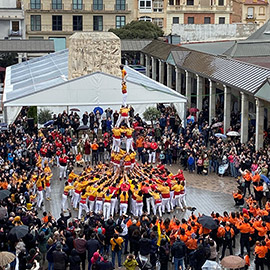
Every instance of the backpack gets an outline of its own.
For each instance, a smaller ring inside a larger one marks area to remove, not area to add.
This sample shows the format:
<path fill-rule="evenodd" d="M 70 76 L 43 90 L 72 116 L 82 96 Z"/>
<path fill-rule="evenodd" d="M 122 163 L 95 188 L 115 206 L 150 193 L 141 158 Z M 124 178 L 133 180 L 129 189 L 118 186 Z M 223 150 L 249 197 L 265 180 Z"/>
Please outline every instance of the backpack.
<path fill-rule="evenodd" d="M 120 246 L 115 240 L 114 238 L 113 240 L 115 244 L 114 251 L 117 252 L 121 250 Z"/>
<path fill-rule="evenodd" d="M 224 239 L 227 241 L 231 240 L 231 231 L 229 228 L 228 232 L 225 228 L 225 232 Z"/>

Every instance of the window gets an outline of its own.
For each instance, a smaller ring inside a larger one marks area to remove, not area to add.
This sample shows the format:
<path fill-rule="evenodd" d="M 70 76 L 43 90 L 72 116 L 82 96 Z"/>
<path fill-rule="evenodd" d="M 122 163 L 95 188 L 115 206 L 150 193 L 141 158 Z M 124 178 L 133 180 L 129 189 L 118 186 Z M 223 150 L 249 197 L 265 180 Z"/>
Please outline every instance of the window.
<path fill-rule="evenodd" d="M 153 0 L 153 11 L 156 12 L 163 12 L 163 0 Z"/>
<path fill-rule="evenodd" d="M 124 16 L 116 16 L 116 28 L 120 28 L 124 26 L 125 26 L 126 22 L 126 17 Z"/>
<path fill-rule="evenodd" d="M 116 8 L 114 9 L 119 10 L 125 10 L 126 8 L 126 0 L 116 0 Z"/>
<path fill-rule="evenodd" d="M 62 9 L 62 0 L 52 0 L 52 9 Z"/>
<path fill-rule="evenodd" d="M 174 5 L 174 0 L 169 0 L 169 5 Z"/>
<path fill-rule="evenodd" d="M 41 0 L 31 0 L 30 3 L 30 8 L 33 9 L 41 9 Z"/>
<path fill-rule="evenodd" d="M 96 31 L 103 31 L 103 16 L 93 16 L 93 30 Z"/>
<path fill-rule="evenodd" d="M 82 31 L 83 29 L 83 16 L 73 16 L 73 31 Z"/>
<path fill-rule="evenodd" d="M 253 17 L 253 13 L 254 11 L 253 7 L 249 7 L 248 10 L 247 18 L 250 19 L 254 18 Z"/>
<path fill-rule="evenodd" d="M 188 24 L 194 24 L 194 17 L 188 17 Z"/>
<path fill-rule="evenodd" d="M 180 6 L 178 5 L 180 5 L 180 0 L 176 0 L 176 5 Z"/>
<path fill-rule="evenodd" d="M 93 10 L 103 10 L 103 0 L 93 0 Z"/>
<path fill-rule="evenodd" d="M 187 0 L 187 5 L 194 5 L 194 0 Z"/>
<path fill-rule="evenodd" d="M 224 6 L 224 0 L 218 0 L 218 5 L 220 6 Z"/>
<path fill-rule="evenodd" d="M 219 24 L 225 24 L 225 17 L 219 17 Z"/>
<path fill-rule="evenodd" d="M 20 26 L 19 21 L 12 21 L 11 24 L 12 28 L 12 32 L 18 32 L 20 28 Z"/>
<path fill-rule="evenodd" d="M 211 18 L 209 17 L 204 17 L 204 24 L 211 24 Z"/>
<path fill-rule="evenodd" d="M 259 15 L 265 15 L 265 8 L 264 7 L 260 7 L 259 10 Z"/>
<path fill-rule="evenodd" d="M 145 10 L 143 11 L 147 10 L 151 11 L 152 9 L 152 1 L 150 0 L 140 0 L 139 3 L 139 9 L 141 10 Z"/>
<path fill-rule="evenodd" d="M 72 8 L 75 10 L 82 10 L 83 9 L 83 5 L 82 1 L 84 0 L 73 0 L 72 4 Z"/>
<path fill-rule="evenodd" d="M 41 15 L 31 15 L 31 31 L 41 31 Z"/>
<path fill-rule="evenodd" d="M 173 17 L 173 24 L 179 24 L 179 17 Z"/>
<path fill-rule="evenodd" d="M 152 22 L 152 18 L 147 16 L 142 16 L 144 17 L 140 17 L 139 20 L 141 21 L 145 21 Z"/>
<path fill-rule="evenodd" d="M 163 28 L 163 19 L 161 18 L 154 18 L 153 21 L 154 25 L 155 24 L 161 28 Z"/>
<path fill-rule="evenodd" d="M 62 16 L 52 16 L 52 30 L 55 31 L 62 31 Z"/>

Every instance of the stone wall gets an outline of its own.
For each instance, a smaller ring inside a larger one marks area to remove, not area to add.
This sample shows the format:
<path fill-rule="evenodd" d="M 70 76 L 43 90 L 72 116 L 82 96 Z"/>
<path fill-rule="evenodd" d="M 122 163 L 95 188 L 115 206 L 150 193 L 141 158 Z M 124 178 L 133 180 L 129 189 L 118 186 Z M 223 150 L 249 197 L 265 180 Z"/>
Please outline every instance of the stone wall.
<path fill-rule="evenodd" d="M 173 24 L 172 29 L 172 35 L 179 35 L 181 42 L 202 41 L 208 41 L 240 39 L 246 38 L 256 31 L 258 27 L 256 24 L 247 24 L 238 23 L 234 24 Z"/>
<path fill-rule="evenodd" d="M 69 39 L 69 50 L 68 69 L 69 79 L 73 79 L 79 77 L 98 71 L 102 71 L 102 72 L 116 76 L 121 76 L 120 68 L 119 67 L 121 63 L 121 50 L 120 39 L 114 34 L 110 32 L 83 32 L 73 34 Z"/>

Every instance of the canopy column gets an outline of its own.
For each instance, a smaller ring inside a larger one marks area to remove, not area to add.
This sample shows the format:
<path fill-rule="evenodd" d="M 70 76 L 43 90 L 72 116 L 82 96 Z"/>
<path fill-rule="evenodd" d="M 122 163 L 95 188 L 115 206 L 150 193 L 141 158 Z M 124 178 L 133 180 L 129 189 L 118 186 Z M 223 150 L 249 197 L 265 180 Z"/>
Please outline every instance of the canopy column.
<path fill-rule="evenodd" d="M 246 94 L 243 92 L 241 92 L 241 143 L 246 143 L 248 139 L 248 101 L 247 94 Z"/>
<path fill-rule="evenodd" d="M 263 147 L 263 137 L 264 127 L 263 129 L 264 121 L 264 106 L 263 101 L 257 98 L 256 99 L 256 132 L 255 145 L 256 151 L 261 150 L 259 149 Z"/>
<path fill-rule="evenodd" d="M 223 85 L 224 89 L 224 133 L 225 135 L 230 126 L 231 118 L 231 109 L 232 111 L 231 102 L 231 89 L 230 89 L 225 85 Z"/>

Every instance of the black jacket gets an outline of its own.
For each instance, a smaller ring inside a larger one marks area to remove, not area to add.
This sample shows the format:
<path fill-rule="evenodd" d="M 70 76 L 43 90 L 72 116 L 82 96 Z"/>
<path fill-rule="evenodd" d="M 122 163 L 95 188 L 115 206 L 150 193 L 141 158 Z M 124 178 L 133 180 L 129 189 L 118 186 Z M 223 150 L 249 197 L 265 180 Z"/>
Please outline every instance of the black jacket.
<path fill-rule="evenodd" d="M 66 265 L 68 260 L 68 258 L 65 252 L 61 251 L 54 250 L 56 251 L 53 252 L 53 256 L 54 268 L 56 270 L 64 270 L 66 269 Z"/>
<path fill-rule="evenodd" d="M 113 268 L 112 262 L 108 261 L 101 261 L 97 263 L 98 270 L 112 270 Z"/>
<path fill-rule="evenodd" d="M 140 239 L 139 243 L 140 247 L 140 251 L 139 249 L 141 255 L 144 256 L 146 256 L 150 254 L 151 244 L 151 240 L 147 238 L 143 238 L 141 239 Z"/>
<path fill-rule="evenodd" d="M 173 244 L 171 248 L 171 253 L 173 257 L 177 258 L 181 258 L 185 257 L 186 253 L 186 246 L 183 241 L 179 240 L 176 240 Z"/>
<path fill-rule="evenodd" d="M 69 256 L 70 270 L 80 270 L 80 265 L 81 259 L 78 253 L 74 248 L 71 252 L 71 255 Z"/>
<path fill-rule="evenodd" d="M 88 252 L 88 260 L 90 261 L 93 256 L 93 255 L 100 247 L 98 240 L 94 239 L 91 239 L 87 241 L 86 248 Z"/>

